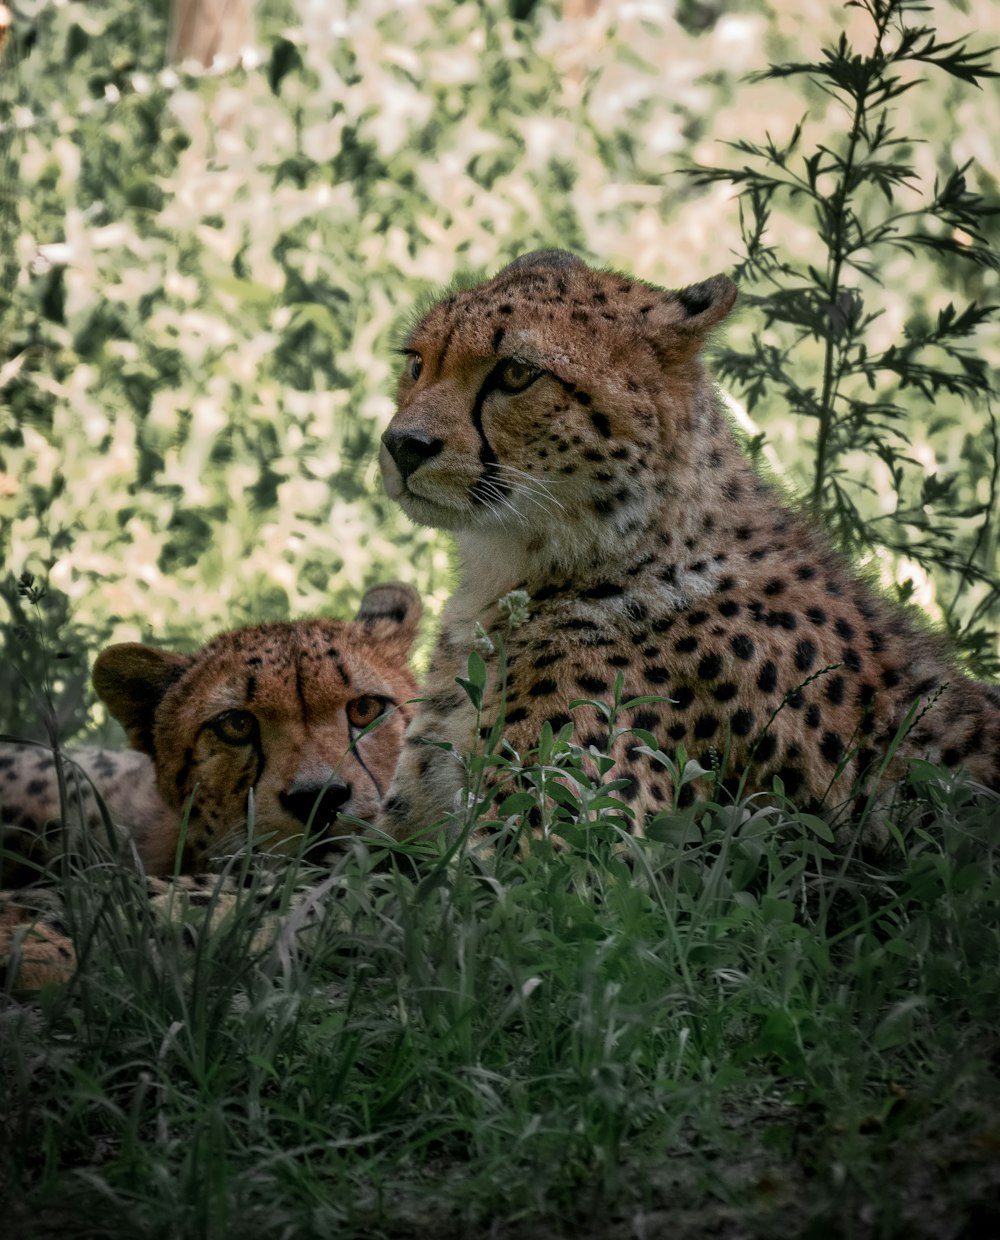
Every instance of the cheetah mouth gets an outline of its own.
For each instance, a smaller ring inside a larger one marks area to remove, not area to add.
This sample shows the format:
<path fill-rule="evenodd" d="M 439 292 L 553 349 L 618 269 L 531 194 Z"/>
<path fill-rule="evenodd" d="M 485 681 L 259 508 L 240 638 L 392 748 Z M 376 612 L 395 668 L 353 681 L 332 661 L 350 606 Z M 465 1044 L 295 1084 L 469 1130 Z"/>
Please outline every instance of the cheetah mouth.
<path fill-rule="evenodd" d="M 459 528 L 467 522 L 471 505 L 468 495 L 454 496 L 428 496 L 420 493 L 419 487 L 429 481 L 418 474 L 414 477 L 404 478 L 383 446 L 380 455 L 380 467 L 386 495 L 401 506 L 408 516 L 418 524 L 447 529 Z"/>
<path fill-rule="evenodd" d="M 411 519 L 419 524 L 441 529 L 458 529 L 467 526 L 475 510 L 467 497 L 455 498 L 427 497 L 414 490 L 407 482 L 400 489 L 400 493 L 393 497 Z"/>

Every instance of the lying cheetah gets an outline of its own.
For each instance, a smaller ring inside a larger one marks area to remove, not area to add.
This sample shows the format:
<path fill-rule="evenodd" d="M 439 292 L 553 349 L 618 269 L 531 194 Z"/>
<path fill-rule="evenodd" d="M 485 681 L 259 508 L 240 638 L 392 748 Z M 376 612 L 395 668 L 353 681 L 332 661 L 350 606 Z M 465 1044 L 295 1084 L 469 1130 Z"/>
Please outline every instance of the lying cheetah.
<path fill-rule="evenodd" d="M 102 833 L 103 817 L 93 792 L 95 786 L 113 822 L 125 829 L 148 875 L 196 874 L 248 842 L 248 793 L 253 792 L 255 840 L 271 852 L 296 851 L 308 831 L 311 856 L 351 828 L 344 816 L 372 821 L 379 812 L 395 766 L 416 687 L 408 662 L 422 608 L 412 588 L 389 583 L 367 591 L 354 621 L 317 619 L 259 625 L 220 635 L 191 657 L 136 644 L 115 645 L 101 652 L 93 668 L 96 692 L 125 729 L 133 751 L 77 750 L 63 758 L 67 830 Z M 0 815 L 5 885 L 35 881 L 73 839 L 64 840 L 58 782 L 51 750 L 26 744 L 0 745 Z M 5 895 L 0 910 L 0 939 L 24 921 L 36 898 Z M 36 953 L 42 960 L 69 947 L 42 927 Z M 33 983 L 22 967 L 21 984 Z"/>
<path fill-rule="evenodd" d="M 464 674 L 475 628 L 504 631 L 500 599 L 516 590 L 528 593 L 527 620 L 506 632 L 507 683 L 488 681 L 480 732 L 487 735 L 504 700 L 505 737 L 517 752 L 532 748 L 546 719 L 556 730 L 572 720 L 577 741 L 604 750 L 608 729 L 594 709 L 575 700 L 608 700 L 621 672 L 625 699 L 653 694 L 670 700 L 633 707 L 622 722 L 651 733 L 669 757 L 680 744 L 706 768 L 722 763 L 730 789 L 772 790 L 774 775 L 797 802 L 831 809 L 864 785 L 913 705 L 919 714 L 900 751 L 967 772 L 1000 790 L 1000 690 L 963 677 L 941 643 L 868 588 L 807 520 L 756 475 L 731 433 L 699 356 L 707 335 L 731 310 L 737 288 L 723 275 L 672 293 L 613 272 L 593 270 L 569 253 L 550 249 L 521 257 L 483 285 L 448 295 L 408 334 L 396 413 L 383 437 L 380 462 L 387 491 L 414 521 L 455 532 L 461 566 L 459 584 L 445 611 L 421 705 L 410 728 L 386 808 L 387 826 L 403 837 L 437 823 L 459 803 L 463 769 L 439 742 L 466 753 L 476 744 L 474 711 L 455 677 Z M 636 824 L 673 801 L 670 777 L 626 735 L 611 750 Z M 882 773 L 885 780 L 903 773 L 898 759 Z M 695 798 L 696 785 L 679 791 L 681 805 Z"/>
<path fill-rule="evenodd" d="M 274 851 L 295 849 L 308 823 L 318 838 L 335 830 L 340 815 L 370 820 L 377 814 L 393 772 L 416 686 L 407 662 L 420 616 L 420 603 L 411 587 L 380 585 L 367 592 L 354 622 L 321 619 L 265 624 L 222 634 L 191 657 L 131 643 L 109 647 L 97 657 L 93 675 L 96 693 L 125 729 L 133 751 L 83 750 L 71 752 L 65 770 L 72 798 L 69 823 L 99 830 L 101 822 L 90 779 L 105 801 L 114 822 L 128 829 L 147 874 L 166 875 L 174 870 L 183 819 L 187 818 L 180 869 L 187 874 L 205 869 L 212 859 L 235 852 L 246 842 L 248 792 L 254 791 L 254 834 Z M 18 874 L 4 872 L 7 885 L 47 862 L 62 844 L 46 826 L 60 819 L 59 790 L 49 749 L 9 743 L 0 747 L 0 813 L 5 851 L 25 856 Z"/>

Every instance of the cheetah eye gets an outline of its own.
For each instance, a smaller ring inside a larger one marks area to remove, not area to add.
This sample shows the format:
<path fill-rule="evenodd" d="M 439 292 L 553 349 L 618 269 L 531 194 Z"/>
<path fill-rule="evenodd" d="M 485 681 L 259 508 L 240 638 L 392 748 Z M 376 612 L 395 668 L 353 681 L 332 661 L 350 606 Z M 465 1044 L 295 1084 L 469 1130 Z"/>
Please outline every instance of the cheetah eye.
<path fill-rule="evenodd" d="M 240 746 L 252 743 L 258 733 L 258 725 L 255 716 L 250 712 L 242 710 L 228 710 L 209 721 L 208 725 L 219 739 L 232 746 Z"/>
<path fill-rule="evenodd" d="M 348 721 L 353 729 L 363 729 L 368 727 L 385 712 L 389 704 L 385 699 L 372 695 L 364 695 L 348 703 L 346 710 Z"/>
<path fill-rule="evenodd" d="M 420 354 L 415 352 L 410 352 L 406 355 L 408 359 L 406 367 L 407 372 L 410 378 L 414 381 L 418 379 L 422 371 L 422 358 Z"/>
<path fill-rule="evenodd" d="M 511 358 L 502 363 L 497 373 L 497 385 L 503 392 L 516 393 L 524 390 L 542 374 L 540 369 L 518 359 Z"/>

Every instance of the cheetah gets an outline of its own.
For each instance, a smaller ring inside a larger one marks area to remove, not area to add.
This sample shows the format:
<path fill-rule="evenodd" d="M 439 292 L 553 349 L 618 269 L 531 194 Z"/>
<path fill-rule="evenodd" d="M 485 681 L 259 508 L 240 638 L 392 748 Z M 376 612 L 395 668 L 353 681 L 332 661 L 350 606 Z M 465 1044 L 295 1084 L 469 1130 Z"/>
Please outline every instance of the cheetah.
<path fill-rule="evenodd" d="M 76 959 L 60 916 L 58 892 L 37 884 L 51 876 L 51 864 L 62 852 L 79 848 L 79 833 L 94 834 L 104 843 L 105 815 L 121 829 L 147 875 L 151 902 L 174 909 L 173 891 L 203 902 L 209 867 L 246 846 L 251 823 L 247 802 L 253 793 L 253 842 L 271 853 L 301 852 L 317 863 L 363 820 L 376 819 L 395 767 L 417 687 L 408 662 L 422 609 L 415 591 L 401 584 L 382 584 L 366 592 L 354 621 L 315 619 L 258 625 L 222 634 L 191 656 L 131 643 L 108 647 L 96 659 L 93 676 L 96 692 L 128 734 L 131 750 L 79 749 L 61 755 L 66 802 L 62 806 L 54 756 L 49 748 L 25 743 L 0 744 L 0 832 L 4 885 L 22 889 L 0 893 L 0 963 L 15 961 L 15 986 L 28 991 L 71 974 Z M 178 873 L 192 879 L 164 884 L 156 878 Z M 214 894 L 212 909 L 229 907 Z"/>
<path fill-rule="evenodd" d="M 451 293 L 424 315 L 405 339 L 395 414 L 382 438 L 380 461 L 386 491 L 413 521 L 455 534 L 460 582 L 445 608 L 420 706 L 409 728 L 384 815 L 387 828 L 403 838 L 441 822 L 461 804 L 463 769 L 450 750 L 468 753 L 489 734 L 502 708 L 504 739 L 520 754 L 532 749 L 546 720 L 556 732 L 572 722 L 577 743 L 607 753 L 607 719 L 586 701 L 608 702 L 620 675 L 624 699 L 656 697 L 623 713 L 621 726 L 649 733 L 670 759 L 680 746 L 705 769 L 718 769 L 728 790 L 772 793 L 776 776 L 795 803 L 833 813 L 869 781 L 882 786 L 904 773 L 903 757 L 921 756 L 1000 790 L 1000 690 L 963 676 L 943 644 L 865 584 L 804 513 L 795 510 L 756 472 L 737 444 L 700 357 L 707 336 L 730 312 L 738 290 L 724 274 L 673 292 L 586 263 L 561 249 L 526 254 L 477 287 Z M 703 795 L 704 779 L 675 789 L 667 772 L 628 731 L 609 750 L 637 832 L 648 815 Z M 507 673 L 498 684 L 499 654 L 486 656 L 487 682 L 476 737 L 477 714 L 456 678 L 465 674 L 474 633 L 504 633 Z M 527 619 L 505 631 L 502 603 L 515 590 L 527 594 Z M 911 709 L 916 717 L 891 765 L 882 759 Z"/>
<path fill-rule="evenodd" d="M 67 826 L 100 831 L 103 822 L 93 790 L 100 794 L 114 822 L 127 830 L 146 873 L 157 875 L 198 872 L 242 847 L 248 834 L 248 793 L 253 792 L 255 837 L 272 852 L 296 850 L 306 829 L 321 843 L 343 829 L 342 818 L 374 820 L 391 779 L 416 686 L 408 661 L 422 608 L 415 592 L 408 586 L 384 583 L 365 594 L 355 620 L 310 619 L 257 625 L 221 634 L 192 656 L 131 643 L 110 646 L 97 657 L 92 675 L 97 694 L 126 731 L 132 750 L 83 749 L 69 752 L 63 761 L 68 798 Z M 0 744 L 0 810 L 8 887 L 29 880 L 61 851 L 59 788 L 51 750 L 25 743 Z"/>

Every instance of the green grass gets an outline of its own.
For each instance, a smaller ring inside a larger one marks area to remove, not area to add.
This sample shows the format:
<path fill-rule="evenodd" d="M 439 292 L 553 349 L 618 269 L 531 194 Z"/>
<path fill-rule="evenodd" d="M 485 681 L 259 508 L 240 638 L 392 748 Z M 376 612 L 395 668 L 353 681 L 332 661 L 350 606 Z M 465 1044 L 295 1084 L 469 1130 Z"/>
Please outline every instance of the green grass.
<path fill-rule="evenodd" d="M 565 849 L 538 840 L 513 857 L 504 831 L 485 844 L 386 846 L 356 842 L 331 872 L 298 867 L 252 876 L 234 911 L 217 925 L 188 928 L 151 917 L 142 883 L 116 860 L 90 861 L 67 878 L 68 907 L 85 960 L 74 982 L 2 1011 L 3 1120 L 0 1171 L 9 1235 L 146 1237 L 506 1236 L 781 1235 L 963 1236 L 996 1222 L 1000 1137 L 996 1072 L 1000 906 L 995 854 L 1000 835 L 996 799 L 921 765 L 908 786 L 899 844 L 880 859 L 843 861 L 796 810 L 703 804 L 659 819 L 654 839 L 628 840 L 610 803 Z M 260 947 L 261 885 L 278 883 L 271 904 L 311 889 L 317 897 L 281 916 L 279 937 Z"/>

